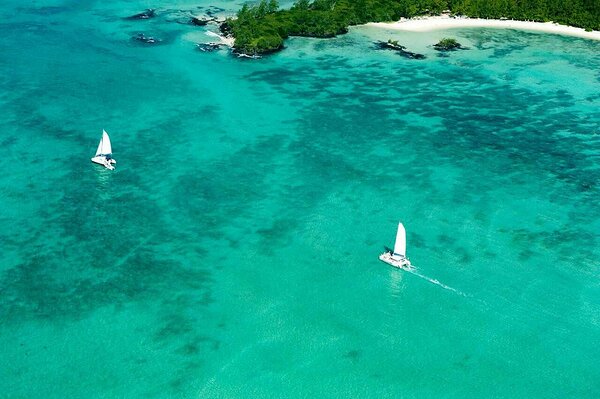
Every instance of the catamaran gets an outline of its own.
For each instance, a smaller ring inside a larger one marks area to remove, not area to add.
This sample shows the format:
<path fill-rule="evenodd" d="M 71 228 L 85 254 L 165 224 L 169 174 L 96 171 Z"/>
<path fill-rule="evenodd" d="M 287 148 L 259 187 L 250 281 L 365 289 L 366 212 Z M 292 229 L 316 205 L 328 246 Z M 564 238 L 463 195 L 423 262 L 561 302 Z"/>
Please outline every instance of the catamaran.
<path fill-rule="evenodd" d="M 386 247 L 386 251 L 378 257 L 380 260 L 392 266 L 406 270 L 410 271 L 414 269 L 410 261 L 406 256 L 406 232 L 404 227 L 401 221 L 398 225 L 398 227 L 394 249 L 392 250 Z"/>
<path fill-rule="evenodd" d="M 112 152 L 111 143 L 107 132 L 103 129 L 103 134 L 98 146 L 95 156 L 90 160 L 93 162 L 102 165 L 106 168 L 110 170 L 114 170 L 115 169 L 114 165 L 117 161 L 112 158 Z"/>

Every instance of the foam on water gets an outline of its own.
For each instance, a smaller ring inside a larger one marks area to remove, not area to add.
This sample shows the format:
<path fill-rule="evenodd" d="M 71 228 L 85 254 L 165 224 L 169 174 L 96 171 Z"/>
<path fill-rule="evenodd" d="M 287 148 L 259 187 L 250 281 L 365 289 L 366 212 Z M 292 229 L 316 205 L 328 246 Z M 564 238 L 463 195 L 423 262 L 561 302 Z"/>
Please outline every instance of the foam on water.
<path fill-rule="evenodd" d="M 467 297 L 468 295 L 462 292 L 440 282 L 439 280 L 431 278 L 422 274 L 417 271 L 417 269 L 413 269 L 411 270 L 407 270 L 408 272 L 429 282 L 433 284 L 441 287 L 447 290 L 449 290 L 459 295 Z"/>

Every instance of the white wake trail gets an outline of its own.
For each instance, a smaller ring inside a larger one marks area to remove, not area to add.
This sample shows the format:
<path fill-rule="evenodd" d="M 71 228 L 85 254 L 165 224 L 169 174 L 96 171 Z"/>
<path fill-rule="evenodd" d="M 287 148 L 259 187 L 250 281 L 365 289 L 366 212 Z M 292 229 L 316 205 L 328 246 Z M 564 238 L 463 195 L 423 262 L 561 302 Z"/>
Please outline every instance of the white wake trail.
<path fill-rule="evenodd" d="M 453 292 L 457 294 L 465 297 L 469 297 L 470 296 L 454 288 L 449 286 L 442 283 L 438 280 L 437 279 L 433 279 L 418 272 L 416 268 L 411 270 L 406 270 L 416 276 L 421 278 L 431 283 L 439 286 L 447 290 L 453 291 Z"/>

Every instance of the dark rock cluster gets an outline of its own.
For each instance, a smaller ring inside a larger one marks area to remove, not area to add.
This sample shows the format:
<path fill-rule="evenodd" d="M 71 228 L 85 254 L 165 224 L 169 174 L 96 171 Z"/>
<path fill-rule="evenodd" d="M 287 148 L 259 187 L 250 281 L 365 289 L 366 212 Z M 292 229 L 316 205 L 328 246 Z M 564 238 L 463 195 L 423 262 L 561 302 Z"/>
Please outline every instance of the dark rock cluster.
<path fill-rule="evenodd" d="M 161 43 L 162 41 L 161 39 L 153 37 L 154 36 L 147 36 L 143 33 L 139 33 L 131 38 L 133 40 L 140 43 L 152 45 Z"/>
<path fill-rule="evenodd" d="M 222 47 L 224 46 L 224 44 L 218 43 L 198 43 L 197 46 L 198 50 L 205 52 L 212 52 L 218 50 Z"/>
<path fill-rule="evenodd" d="M 381 41 L 375 42 L 376 48 L 383 50 L 389 50 L 397 52 L 400 55 L 406 58 L 413 59 L 421 60 L 426 58 L 426 56 L 422 54 L 416 53 L 406 50 L 406 47 L 401 45 L 396 41 L 388 40 L 387 42 Z"/>
<path fill-rule="evenodd" d="M 155 10 L 153 9 L 148 9 L 140 13 L 130 16 L 124 18 L 124 19 L 129 20 L 143 20 L 152 18 L 156 16 Z"/>

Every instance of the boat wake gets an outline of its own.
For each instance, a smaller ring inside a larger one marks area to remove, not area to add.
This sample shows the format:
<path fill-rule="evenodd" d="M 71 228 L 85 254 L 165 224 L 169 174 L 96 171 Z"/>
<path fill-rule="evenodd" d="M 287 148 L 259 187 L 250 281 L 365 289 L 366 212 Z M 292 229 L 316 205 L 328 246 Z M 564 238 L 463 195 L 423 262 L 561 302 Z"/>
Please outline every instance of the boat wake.
<path fill-rule="evenodd" d="M 440 282 L 439 280 L 428 277 L 418 272 L 418 269 L 412 265 L 406 256 L 406 231 L 402 222 L 399 222 L 394 246 L 393 250 L 385 246 L 385 252 L 379 256 L 380 260 L 390 265 L 408 272 L 431 283 L 465 297 L 469 297 L 471 296 L 466 294 Z"/>
<path fill-rule="evenodd" d="M 405 270 L 407 271 L 414 275 L 423 279 L 431 283 L 453 292 L 457 294 L 465 297 L 469 297 L 470 296 L 454 288 L 449 286 L 442 283 L 438 280 L 437 279 L 433 279 L 418 272 L 417 269 L 414 268 L 410 270 Z"/>

